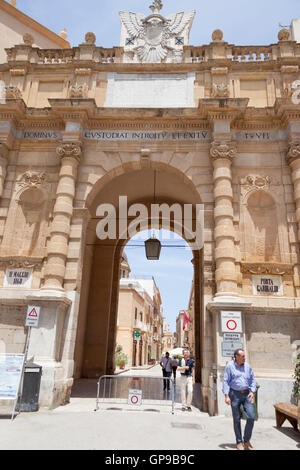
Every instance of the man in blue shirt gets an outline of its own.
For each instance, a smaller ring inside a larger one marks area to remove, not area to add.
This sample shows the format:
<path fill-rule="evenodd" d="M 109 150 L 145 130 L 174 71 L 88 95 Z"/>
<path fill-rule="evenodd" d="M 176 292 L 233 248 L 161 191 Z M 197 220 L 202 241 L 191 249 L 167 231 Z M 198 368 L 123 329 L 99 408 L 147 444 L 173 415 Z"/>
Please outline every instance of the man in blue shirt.
<path fill-rule="evenodd" d="M 187 411 L 191 412 L 192 410 L 191 406 L 192 402 L 193 390 L 194 361 L 189 357 L 189 352 L 185 350 L 184 354 L 184 358 L 181 360 L 180 367 L 177 368 L 181 371 L 181 393 L 182 407 L 182 411 Z"/>
<path fill-rule="evenodd" d="M 245 361 L 245 353 L 243 349 L 239 349 L 234 352 L 234 359 L 226 365 L 223 381 L 223 392 L 225 396 L 225 401 L 227 405 L 231 405 L 237 445 L 237 450 L 253 450 L 253 447 L 250 442 L 253 429 L 255 416 L 254 409 L 254 398 L 256 391 L 256 383 L 252 369 L 249 364 Z M 247 420 L 244 432 L 244 446 L 243 444 L 241 428 L 241 413 L 240 408 L 242 404 L 243 406 Z"/>

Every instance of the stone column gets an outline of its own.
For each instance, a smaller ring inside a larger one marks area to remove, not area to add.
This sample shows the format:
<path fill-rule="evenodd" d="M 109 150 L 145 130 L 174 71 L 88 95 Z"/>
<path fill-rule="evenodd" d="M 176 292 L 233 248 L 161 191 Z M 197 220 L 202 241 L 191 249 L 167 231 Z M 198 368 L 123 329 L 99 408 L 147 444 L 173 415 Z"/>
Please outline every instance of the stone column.
<path fill-rule="evenodd" d="M 294 185 L 294 198 L 296 206 L 296 221 L 298 225 L 298 240 L 300 243 L 300 140 L 295 141 L 290 141 L 289 148 L 287 155 L 287 160 L 289 165 L 291 169 L 293 185 Z"/>
<path fill-rule="evenodd" d="M 233 196 L 231 167 L 233 158 L 236 154 L 236 149 L 235 144 L 229 141 L 215 141 L 212 144 L 210 153 L 214 170 L 213 176 L 214 188 L 214 199 L 215 203 L 214 214 L 215 230 L 214 228 L 215 238 L 216 282 L 217 288 L 217 292 L 216 296 L 237 296 L 237 280 L 235 262 L 236 258 L 235 253 L 235 246 L 234 242 L 235 236 L 233 222 Z"/>
<path fill-rule="evenodd" d="M 80 142 L 65 142 L 57 147 L 56 153 L 61 157 L 61 166 L 54 210 L 53 219 L 50 236 L 51 236 L 48 248 L 48 260 L 45 272 L 45 284 L 43 288 L 62 289 L 65 273 L 71 220 L 73 212 L 73 202 L 75 194 L 75 187 L 77 176 L 77 171 L 82 151 Z"/>
<path fill-rule="evenodd" d="M 290 139 L 289 148 L 287 154 L 287 161 L 289 165 L 291 170 L 291 174 L 294 190 L 294 199 L 296 207 L 295 220 L 297 227 L 297 240 L 299 244 L 300 240 L 300 136 L 295 141 L 292 136 Z M 296 261 L 294 268 L 294 283 L 297 290 L 299 292 L 300 284 L 300 267 L 299 262 Z"/>
<path fill-rule="evenodd" d="M 6 170 L 8 162 L 8 150 L 6 146 L 2 143 L 0 143 L 0 198 L 2 197 L 4 185 L 6 174 Z"/>

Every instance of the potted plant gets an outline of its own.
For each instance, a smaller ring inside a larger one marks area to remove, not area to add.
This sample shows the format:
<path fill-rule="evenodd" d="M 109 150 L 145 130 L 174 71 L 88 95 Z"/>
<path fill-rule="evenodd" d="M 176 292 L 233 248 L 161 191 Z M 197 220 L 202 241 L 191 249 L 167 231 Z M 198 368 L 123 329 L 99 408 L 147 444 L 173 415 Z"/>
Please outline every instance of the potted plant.
<path fill-rule="evenodd" d="M 126 369 L 125 368 L 125 364 L 126 364 L 128 360 L 128 356 L 123 352 L 123 349 L 121 345 L 117 345 L 115 353 L 115 364 L 122 370 Z"/>

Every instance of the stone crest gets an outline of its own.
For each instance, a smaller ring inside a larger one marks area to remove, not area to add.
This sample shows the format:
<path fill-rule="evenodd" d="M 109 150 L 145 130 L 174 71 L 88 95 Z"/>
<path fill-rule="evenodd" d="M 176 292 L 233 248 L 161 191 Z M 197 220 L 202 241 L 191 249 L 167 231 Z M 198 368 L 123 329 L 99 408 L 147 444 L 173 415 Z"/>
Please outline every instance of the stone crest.
<path fill-rule="evenodd" d="M 39 187 L 44 186 L 47 184 L 48 180 L 47 176 L 45 172 L 36 172 L 29 170 L 22 175 L 19 181 L 19 185 L 20 187 L 25 189 L 32 188 L 41 188 Z"/>
<path fill-rule="evenodd" d="M 172 14 L 165 18 L 159 13 L 163 6 L 161 0 L 154 0 L 153 4 L 148 7 L 152 10 L 152 14 L 146 17 L 145 14 L 120 11 L 121 24 L 126 34 L 124 46 L 136 57 L 136 61 L 143 63 L 159 63 L 169 58 L 172 62 L 181 61 L 178 57 L 184 44 L 184 37 L 188 37 L 196 11 L 183 12 Z"/>

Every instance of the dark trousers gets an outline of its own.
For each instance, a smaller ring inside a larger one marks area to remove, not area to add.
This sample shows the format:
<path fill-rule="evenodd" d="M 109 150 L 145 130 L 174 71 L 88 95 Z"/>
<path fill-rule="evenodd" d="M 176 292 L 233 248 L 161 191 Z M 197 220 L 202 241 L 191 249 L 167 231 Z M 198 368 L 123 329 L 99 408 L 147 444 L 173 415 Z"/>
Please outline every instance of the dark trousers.
<path fill-rule="evenodd" d="M 244 441 L 249 442 L 251 438 L 255 418 L 254 405 L 250 403 L 250 400 L 247 393 L 244 394 L 240 392 L 231 389 L 229 393 L 229 397 L 231 401 L 232 415 L 233 415 L 234 431 L 236 436 L 236 440 L 237 444 L 242 442 L 241 419 L 241 405 L 243 405 L 244 411 L 247 419 L 245 428 L 244 433 Z"/>
<path fill-rule="evenodd" d="M 163 375 L 164 379 L 163 384 L 163 388 L 165 391 L 167 387 L 167 390 L 170 390 L 170 382 L 169 378 L 171 377 L 171 372 L 167 372 L 164 368 L 163 371 Z"/>
<path fill-rule="evenodd" d="M 175 381 L 176 379 L 176 375 L 177 367 L 173 367 L 172 369 L 173 371 L 173 375 Z"/>

